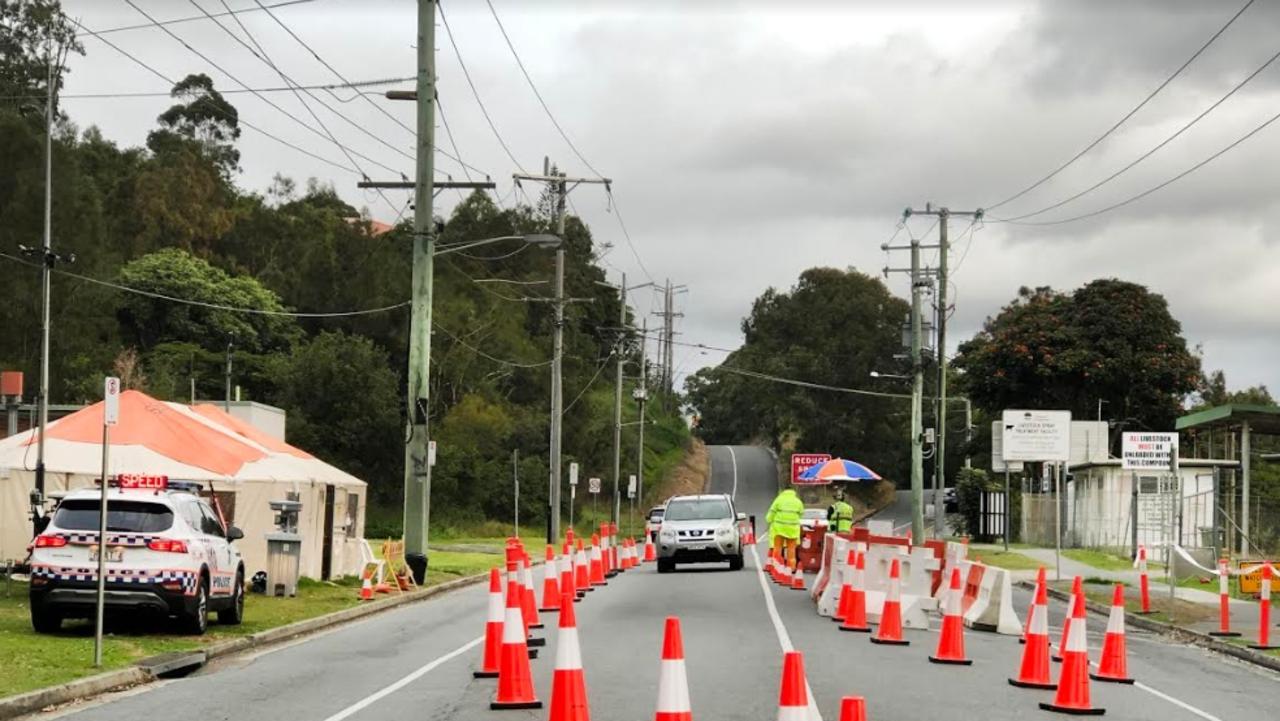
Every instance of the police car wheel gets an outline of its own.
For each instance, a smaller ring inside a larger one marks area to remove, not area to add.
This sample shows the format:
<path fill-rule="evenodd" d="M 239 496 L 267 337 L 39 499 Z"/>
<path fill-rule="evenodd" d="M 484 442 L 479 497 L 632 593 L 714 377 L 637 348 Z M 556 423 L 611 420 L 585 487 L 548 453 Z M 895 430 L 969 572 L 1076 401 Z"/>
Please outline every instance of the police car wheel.
<path fill-rule="evenodd" d="M 241 569 L 237 574 L 233 591 L 233 599 L 230 607 L 218 611 L 218 623 L 224 625 L 239 625 L 243 619 L 245 589 L 244 584 L 244 573 Z"/>
<path fill-rule="evenodd" d="M 31 620 L 34 631 L 38 633 L 57 633 L 61 628 L 62 619 L 60 615 L 45 608 L 42 603 L 34 603 L 31 607 Z"/>
<path fill-rule="evenodd" d="M 197 587 L 196 596 L 192 611 L 184 616 L 183 623 L 188 633 L 199 635 L 204 634 L 208 626 L 208 583 L 202 578 Z"/>

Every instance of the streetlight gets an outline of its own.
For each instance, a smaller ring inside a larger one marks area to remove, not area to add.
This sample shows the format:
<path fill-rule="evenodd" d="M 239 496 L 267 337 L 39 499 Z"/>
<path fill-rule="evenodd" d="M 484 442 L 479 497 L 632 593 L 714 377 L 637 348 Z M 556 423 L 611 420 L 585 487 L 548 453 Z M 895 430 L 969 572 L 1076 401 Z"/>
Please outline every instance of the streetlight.
<path fill-rule="evenodd" d="M 873 370 L 868 374 L 873 378 L 880 378 L 904 380 L 911 380 L 911 376 L 881 373 Z"/>

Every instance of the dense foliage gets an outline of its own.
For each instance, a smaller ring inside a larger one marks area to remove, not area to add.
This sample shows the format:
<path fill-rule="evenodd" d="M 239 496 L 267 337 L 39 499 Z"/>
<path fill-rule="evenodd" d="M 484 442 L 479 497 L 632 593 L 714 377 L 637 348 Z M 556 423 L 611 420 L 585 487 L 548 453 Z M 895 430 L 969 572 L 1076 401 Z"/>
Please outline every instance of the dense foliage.
<path fill-rule="evenodd" d="M 206 75 L 180 79 L 144 147 L 124 148 L 62 115 L 56 127 L 53 164 L 53 238 L 56 252 L 76 255 L 75 265 L 60 264 L 52 278 L 51 402 L 97 401 L 103 374 L 126 371 L 128 384 L 164 399 L 222 398 L 227 353 L 242 397 L 286 408 L 289 440 L 370 482 L 374 515 L 393 520 L 381 528 L 394 532 L 403 469 L 403 423 L 412 237 L 406 221 L 383 233 L 323 182 L 298 183 L 281 173 L 265 195 L 237 187 L 239 114 Z M 443 523 L 510 516 L 512 451 L 519 451 L 523 518 L 539 517 L 546 501 L 552 307 L 549 302 L 553 254 L 509 240 L 440 257 L 435 264 L 430 423 L 440 448 L 433 489 L 432 517 Z M 8 298 L 0 307 L 0 367 L 25 371 L 32 390 L 39 363 L 40 274 L 35 260 L 18 255 L 18 245 L 39 246 L 44 196 L 44 36 L 70 39 L 53 2 L 0 2 L 0 210 L 0 283 Z M 619 309 L 616 291 L 598 283 L 606 279 L 589 229 L 574 216 L 566 223 L 567 295 L 578 300 L 566 310 L 564 382 L 565 403 L 578 399 L 564 419 L 565 462 L 580 461 L 586 475 L 612 476 L 612 373 L 598 372 L 620 351 L 638 363 L 633 334 L 616 331 Z M 501 208 L 479 192 L 459 201 L 437 239 L 442 244 L 549 230 L 546 206 Z M 650 415 L 675 434 L 653 433 L 652 462 L 688 441 L 679 418 L 654 403 Z M 623 475 L 634 472 L 635 433 L 625 433 Z M 282 315 L 381 308 L 381 312 L 330 318 Z M 637 417 L 628 392 L 624 421 Z"/>

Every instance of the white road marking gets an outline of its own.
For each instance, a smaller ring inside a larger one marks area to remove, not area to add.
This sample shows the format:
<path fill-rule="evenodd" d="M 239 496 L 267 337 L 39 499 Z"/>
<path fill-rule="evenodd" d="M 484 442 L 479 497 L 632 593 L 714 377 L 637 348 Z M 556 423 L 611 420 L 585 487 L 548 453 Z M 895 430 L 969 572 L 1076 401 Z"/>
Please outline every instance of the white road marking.
<path fill-rule="evenodd" d="M 781 618 L 770 590 L 756 548 L 753 546 L 749 548 L 755 567 L 756 573 L 765 601 L 766 607 L 777 636 L 780 645 L 784 653 L 795 650 L 786 628 Z M 811 687 L 806 678 L 806 691 L 809 701 L 810 721 L 823 721 L 822 716 L 819 710 Z"/>
<path fill-rule="evenodd" d="M 732 446 L 727 446 L 730 455 L 733 481 L 733 484 L 731 494 L 731 498 L 736 502 L 736 494 L 738 483 L 738 474 L 736 462 L 736 455 Z"/>
<path fill-rule="evenodd" d="M 421 667 L 397 681 L 370 695 L 333 715 L 323 721 L 340 721 L 347 718 L 383 698 L 397 691 L 449 661 L 471 650 L 484 642 L 486 638 L 482 635 Z"/>
<path fill-rule="evenodd" d="M 1135 682 L 1134 687 L 1140 689 L 1177 706 L 1208 721 L 1222 721 L 1220 718 L 1164 693 L 1140 682 Z"/>

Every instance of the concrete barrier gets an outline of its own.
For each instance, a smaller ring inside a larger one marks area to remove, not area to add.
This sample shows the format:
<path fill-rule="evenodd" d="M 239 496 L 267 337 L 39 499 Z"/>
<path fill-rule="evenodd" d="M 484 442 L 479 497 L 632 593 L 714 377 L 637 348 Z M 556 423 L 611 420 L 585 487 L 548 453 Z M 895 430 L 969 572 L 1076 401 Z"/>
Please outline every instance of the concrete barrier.
<path fill-rule="evenodd" d="M 940 578 L 946 581 L 937 586 L 933 596 L 940 601 L 948 583 L 953 569 L 960 568 L 962 573 L 962 580 L 967 579 L 968 569 L 967 558 L 968 544 L 953 542 L 948 541 L 945 545 L 940 572 Z"/>
<path fill-rule="evenodd" d="M 817 604 L 819 616 L 832 616 L 835 612 L 842 586 L 848 570 L 847 558 L 852 541 L 835 534 L 828 534 L 824 543 L 825 551 L 822 567 L 812 589 L 812 597 Z"/>
<path fill-rule="evenodd" d="M 989 566 L 976 562 L 960 561 L 961 567 L 967 566 L 961 604 L 965 627 L 976 630 L 991 631 L 1004 635 L 1020 636 L 1024 629 L 1013 608 L 1011 574 L 1007 570 Z"/>
<path fill-rule="evenodd" d="M 939 563 L 932 550 L 922 547 L 911 548 L 898 544 L 870 543 L 867 548 L 867 558 L 865 566 L 866 600 L 868 618 L 873 622 L 878 621 L 882 611 L 889 583 L 889 571 L 892 560 L 896 558 L 900 562 L 901 600 L 904 627 L 922 629 L 928 629 L 927 612 L 936 611 L 938 604 L 931 594 L 933 572 L 938 569 Z"/>

